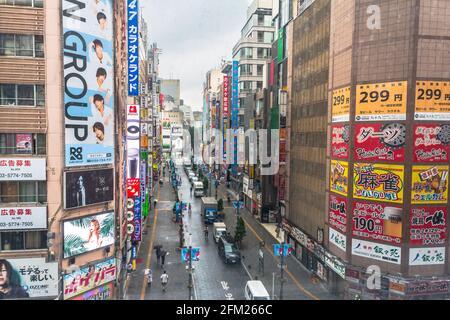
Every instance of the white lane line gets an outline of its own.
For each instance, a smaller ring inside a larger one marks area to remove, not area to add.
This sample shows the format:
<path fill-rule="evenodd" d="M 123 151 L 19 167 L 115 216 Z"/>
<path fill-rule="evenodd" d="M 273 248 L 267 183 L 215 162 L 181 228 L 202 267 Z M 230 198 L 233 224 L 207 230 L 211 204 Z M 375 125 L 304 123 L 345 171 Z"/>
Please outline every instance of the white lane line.
<path fill-rule="evenodd" d="M 244 268 L 250 279 L 250 280 L 254 280 L 253 279 L 250 273 L 246 267 L 242 260 L 241 259 L 241 263 Z"/>
<path fill-rule="evenodd" d="M 194 272 L 192 275 L 192 280 L 194 295 L 194 300 L 197 300 L 197 294 L 195 282 Z"/>

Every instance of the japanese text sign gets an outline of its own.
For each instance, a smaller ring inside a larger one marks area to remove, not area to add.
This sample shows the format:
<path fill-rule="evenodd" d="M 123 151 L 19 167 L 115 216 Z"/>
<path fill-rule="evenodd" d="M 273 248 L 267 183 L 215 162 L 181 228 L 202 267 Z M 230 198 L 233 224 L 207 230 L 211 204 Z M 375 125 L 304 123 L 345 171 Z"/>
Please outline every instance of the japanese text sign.
<path fill-rule="evenodd" d="M 330 190 L 339 194 L 346 196 L 348 192 L 348 162 L 341 161 L 331 160 L 330 181 Z"/>
<path fill-rule="evenodd" d="M 138 96 L 139 94 L 139 47 L 139 16 L 138 11 L 139 9 L 138 0 L 127 0 L 127 14 L 128 26 L 127 30 L 128 50 L 128 96 Z"/>
<path fill-rule="evenodd" d="M 347 214 L 348 208 L 347 203 L 347 199 L 343 197 L 337 196 L 333 194 L 330 194 L 329 199 L 329 225 L 337 230 L 338 230 L 345 234 L 347 230 Z"/>
<path fill-rule="evenodd" d="M 435 248 L 410 248 L 409 255 L 409 266 L 430 265 L 436 265 L 445 264 L 445 247 L 437 247 Z"/>
<path fill-rule="evenodd" d="M 447 207 L 414 207 L 411 209 L 410 222 L 410 243 L 414 245 L 426 246 L 429 245 L 444 245 L 446 240 L 447 220 Z"/>
<path fill-rule="evenodd" d="M 416 204 L 447 204 L 448 198 L 448 176 L 449 166 L 413 166 L 412 171 L 411 203 Z"/>
<path fill-rule="evenodd" d="M 450 144 L 450 124 L 422 124 L 414 126 L 414 145 L 413 162 L 449 162 Z"/>
<path fill-rule="evenodd" d="M 331 128 L 332 132 L 331 153 L 332 158 L 344 159 L 348 159 L 349 153 L 349 129 L 350 129 L 349 125 L 334 125 Z"/>
<path fill-rule="evenodd" d="M 348 122 L 350 118 L 350 105 L 351 87 L 346 87 L 340 89 L 334 90 L 332 94 L 332 123 L 341 122 Z"/>
<path fill-rule="evenodd" d="M 396 264 L 401 264 L 401 247 L 399 247 L 370 242 L 354 238 L 352 241 L 352 254 L 363 257 L 380 261 Z"/>
<path fill-rule="evenodd" d="M 425 82 L 420 81 L 416 83 L 415 120 L 442 120 L 446 121 L 450 120 L 450 82 L 425 81 Z"/>

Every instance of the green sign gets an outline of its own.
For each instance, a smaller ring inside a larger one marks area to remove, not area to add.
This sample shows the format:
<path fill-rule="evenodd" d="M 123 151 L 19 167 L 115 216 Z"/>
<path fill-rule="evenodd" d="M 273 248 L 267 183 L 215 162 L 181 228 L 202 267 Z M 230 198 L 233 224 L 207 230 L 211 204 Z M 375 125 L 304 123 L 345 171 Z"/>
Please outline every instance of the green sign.
<path fill-rule="evenodd" d="M 280 124 L 279 115 L 279 108 L 278 106 L 274 106 L 271 108 L 271 112 L 270 127 L 272 129 L 279 129 L 279 122 Z"/>
<path fill-rule="evenodd" d="M 284 27 L 280 29 L 278 33 L 278 63 L 280 63 L 283 61 L 284 55 L 284 45 L 285 31 Z"/>

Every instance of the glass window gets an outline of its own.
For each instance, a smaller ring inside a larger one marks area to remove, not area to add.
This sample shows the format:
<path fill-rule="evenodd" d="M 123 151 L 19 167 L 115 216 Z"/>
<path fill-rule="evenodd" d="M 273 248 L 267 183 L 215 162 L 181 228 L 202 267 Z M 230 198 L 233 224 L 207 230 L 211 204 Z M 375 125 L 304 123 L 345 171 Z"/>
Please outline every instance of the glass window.
<path fill-rule="evenodd" d="M 261 81 L 257 81 L 257 87 L 258 89 L 262 89 L 263 85 L 263 82 Z"/>
<path fill-rule="evenodd" d="M 43 8 L 43 0 L 34 0 L 34 7 Z"/>
<path fill-rule="evenodd" d="M 27 231 L 29 232 L 24 232 L 25 236 L 25 248 L 28 249 L 42 249 L 47 247 L 47 244 L 46 231 Z"/>
<path fill-rule="evenodd" d="M 16 151 L 16 147 L 15 134 L 0 133 L 0 154 L 14 154 Z"/>
<path fill-rule="evenodd" d="M 9 106 L 16 105 L 16 87 L 15 85 L 7 84 L 0 84 L 0 105 L 5 105 Z"/>
<path fill-rule="evenodd" d="M 263 74 L 263 67 L 265 66 L 261 65 L 257 65 L 257 74 L 258 76 L 262 76 Z"/>
<path fill-rule="evenodd" d="M 39 57 L 43 58 L 44 56 L 44 40 L 42 35 L 36 35 L 34 36 L 35 42 L 35 57 Z"/>
<path fill-rule="evenodd" d="M 273 32 L 264 32 L 264 43 L 272 43 L 273 41 Z"/>
<path fill-rule="evenodd" d="M 29 35 L 16 35 L 16 55 L 19 56 L 28 56 L 32 57 L 33 55 L 33 36 Z"/>
<path fill-rule="evenodd" d="M 0 203 L 14 203 L 18 202 L 18 193 L 19 195 L 18 188 L 18 183 L 15 181 L 4 181 L 0 182 Z"/>
<path fill-rule="evenodd" d="M 45 181 L 39 181 L 38 184 L 38 202 L 41 203 L 46 203 L 47 201 L 47 182 Z"/>
<path fill-rule="evenodd" d="M 37 144 L 36 142 L 37 147 L 36 154 L 41 155 L 45 155 L 46 153 L 46 135 L 44 134 L 37 134 Z"/>
<path fill-rule="evenodd" d="M 24 245 L 24 241 L 23 232 L 2 232 L 0 233 L 1 237 L 1 244 L 2 250 L 21 250 L 25 249 Z"/>
<path fill-rule="evenodd" d="M 35 105 L 34 94 L 34 86 L 32 85 L 18 85 L 17 88 L 18 105 L 27 106 L 33 106 Z"/>
<path fill-rule="evenodd" d="M 36 182 L 32 181 L 23 181 L 19 182 L 19 202 L 36 202 L 37 198 L 36 196 L 37 192 L 36 187 Z"/>
<path fill-rule="evenodd" d="M 14 56 L 15 54 L 15 50 L 14 35 L 4 34 L 0 34 L 0 56 Z"/>
<path fill-rule="evenodd" d="M 43 107 L 45 104 L 45 89 L 44 85 L 36 85 L 36 106 L 38 106 Z"/>
<path fill-rule="evenodd" d="M 15 5 L 18 6 L 32 6 L 32 0 L 15 0 Z"/>

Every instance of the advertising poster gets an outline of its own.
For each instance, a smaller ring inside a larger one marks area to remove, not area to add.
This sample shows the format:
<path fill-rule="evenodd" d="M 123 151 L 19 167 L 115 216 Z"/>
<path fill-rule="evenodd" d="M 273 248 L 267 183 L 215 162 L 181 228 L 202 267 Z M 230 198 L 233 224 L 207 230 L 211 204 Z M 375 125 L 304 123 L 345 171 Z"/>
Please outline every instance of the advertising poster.
<path fill-rule="evenodd" d="M 80 269 L 69 274 L 65 274 L 63 278 L 63 285 L 64 299 L 66 300 L 81 294 L 86 293 L 93 289 L 104 285 L 115 280 L 117 274 L 115 258 L 110 258 L 106 260 Z"/>
<path fill-rule="evenodd" d="M 343 122 L 348 122 L 350 119 L 350 107 L 351 87 L 346 87 L 340 89 L 334 90 L 332 94 L 332 123 Z"/>
<path fill-rule="evenodd" d="M 0 292 L 0 300 L 5 299 L 24 299 L 29 298 L 52 297 L 58 296 L 58 262 L 47 263 L 45 258 L 27 258 L 25 259 L 0 259 L 0 269 L 5 270 L 1 275 L 0 279 L 3 279 L 2 288 L 9 293 Z"/>
<path fill-rule="evenodd" d="M 13 230 L 20 230 L 43 229 L 47 228 L 47 207 L 0 207 L 0 231 Z"/>
<path fill-rule="evenodd" d="M 142 230 L 141 226 L 142 222 L 141 207 L 141 201 L 140 197 L 135 197 L 134 202 L 134 217 L 133 219 L 134 231 L 132 235 L 131 239 L 135 241 L 141 241 L 142 235 Z"/>
<path fill-rule="evenodd" d="M 414 146 L 413 161 L 418 163 L 443 162 L 448 162 L 450 158 L 449 156 L 450 150 L 450 124 L 422 124 L 414 126 Z"/>
<path fill-rule="evenodd" d="M 370 242 L 354 238 L 352 241 L 352 255 L 354 255 L 376 260 L 390 263 L 395 264 L 401 264 L 401 247 L 399 247 L 382 244 Z"/>
<path fill-rule="evenodd" d="M 445 294 L 449 292 L 449 281 L 444 280 L 442 281 L 437 280 L 435 281 L 416 281 L 407 283 L 406 290 L 406 295 L 422 295 L 437 294 L 442 293 L 440 294 Z"/>
<path fill-rule="evenodd" d="M 337 231 L 332 228 L 329 228 L 329 239 L 330 243 L 332 243 L 340 249 L 345 252 L 346 250 L 346 242 L 347 240 L 345 235 Z"/>
<path fill-rule="evenodd" d="M 115 230 L 114 211 L 108 212 L 66 221 L 63 222 L 64 236 L 64 258 L 70 257 L 88 252 L 114 244 L 114 232 Z"/>
<path fill-rule="evenodd" d="M 415 120 L 439 120 L 446 121 L 450 120 L 450 82 L 428 81 L 421 81 L 416 83 Z"/>
<path fill-rule="evenodd" d="M 127 134 L 126 138 L 127 142 L 127 187 L 128 197 L 134 197 L 139 195 L 140 187 L 140 165 L 139 167 L 140 159 L 140 105 L 127 105 Z"/>
<path fill-rule="evenodd" d="M 403 216 L 402 207 L 394 207 L 384 204 L 367 203 L 355 201 L 353 207 L 352 230 L 353 237 L 365 238 L 369 240 L 381 241 L 393 244 L 401 244 L 402 240 L 402 222 Z"/>
<path fill-rule="evenodd" d="M 139 80 L 139 17 L 138 13 L 139 7 L 138 0 L 127 0 L 127 38 L 128 60 L 128 96 L 139 96 L 139 86 L 138 88 Z"/>
<path fill-rule="evenodd" d="M 383 124 L 377 123 L 373 124 L 355 125 L 355 134 L 354 159 L 360 161 L 376 161 L 399 162 L 404 162 L 405 158 L 406 131 L 406 127 L 404 124 L 396 123 Z"/>
<path fill-rule="evenodd" d="M 134 216 L 135 212 L 134 205 L 135 203 L 134 198 L 128 197 L 127 200 L 126 207 L 127 211 L 126 215 L 127 223 L 127 233 L 128 235 L 132 235 L 133 234 L 135 229 L 134 226 Z"/>
<path fill-rule="evenodd" d="M 449 166 L 413 166 L 412 173 L 411 203 L 416 204 L 447 204 L 448 200 L 448 178 Z"/>
<path fill-rule="evenodd" d="M 93 204 L 112 201 L 114 196 L 113 175 L 113 169 L 94 170 L 71 172 L 64 172 L 65 182 L 64 181 L 65 188 L 65 208 L 67 209 L 81 207 Z"/>
<path fill-rule="evenodd" d="M 409 266 L 438 265 L 445 264 L 445 247 L 437 247 L 433 248 L 409 248 Z"/>
<path fill-rule="evenodd" d="M 332 134 L 331 153 L 331 157 L 339 159 L 348 159 L 349 153 L 349 143 L 350 129 L 349 125 L 331 125 Z"/>
<path fill-rule="evenodd" d="M 365 84 L 357 85 L 356 102 L 356 121 L 393 121 L 406 120 L 407 92 L 408 88 L 407 81 L 400 82 L 379 83 L 371 84 Z"/>
<path fill-rule="evenodd" d="M 114 288 L 114 284 L 115 283 L 111 282 L 107 284 L 99 287 L 76 297 L 71 299 L 72 300 L 102 300 L 104 301 L 113 299 Z"/>
<path fill-rule="evenodd" d="M 403 203 L 404 175 L 404 167 L 400 165 L 377 164 L 359 163 L 355 163 L 354 166 L 353 189 L 353 194 L 354 198 L 377 201 L 397 203 Z"/>
<path fill-rule="evenodd" d="M 347 199 L 343 197 L 337 196 L 333 194 L 330 194 L 329 199 L 329 225 L 335 229 L 345 234 L 347 230 L 347 211 L 348 213 Z"/>
<path fill-rule="evenodd" d="M 0 181 L 46 181 L 46 158 L 33 158 L 0 158 Z"/>
<path fill-rule="evenodd" d="M 410 243 L 413 245 L 423 246 L 436 245 L 444 245 L 446 240 L 447 222 L 447 207 L 414 207 L 411 209 L 410 222 Z"/>
<path fill-rule="evenodd" d="M 343 196 L 347 196 L 348 192 L 348 162 L 343 161 L 331 160 L 330 181 L 330 190 Z"/>
<path fill-rule="evenodd" d="M 31 154 L 32 152 L 32 135 L 30 134 L 16 134 L 16 150 L 18 154 Z"/>
<path fill-rule="evenodd" d="M 113 53 L 114 49 L 113 38 L 113 0 L 90 1 L 84 0 L 75 2 L 67 0 L 62 0 L 62 7 L 63 24 L 64 76 L 65 142 L 65 162 L 67 167 L 103 164 L 113 164 L 114 156 L 114 72 Z M 86 62 L 81 64 L 80 60 Z"/>

